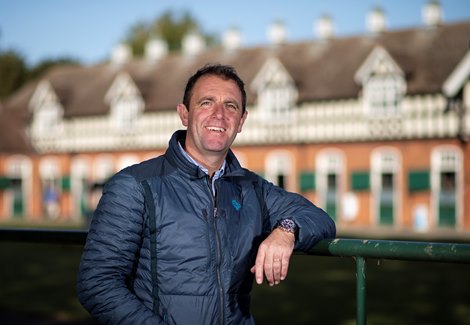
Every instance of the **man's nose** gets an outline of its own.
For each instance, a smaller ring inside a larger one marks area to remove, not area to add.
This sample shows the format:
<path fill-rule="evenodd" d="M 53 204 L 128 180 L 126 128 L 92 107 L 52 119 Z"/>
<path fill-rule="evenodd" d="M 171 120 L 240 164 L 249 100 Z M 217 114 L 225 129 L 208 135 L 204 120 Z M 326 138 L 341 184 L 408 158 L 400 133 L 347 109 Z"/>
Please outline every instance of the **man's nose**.
<path fill-rule="evenodd" d="M 225 110 L 224 105 L 223 103 L 215 103 L 213 112 L 213 116 L 219 118 L 224 118 L 225 114 Z"/>

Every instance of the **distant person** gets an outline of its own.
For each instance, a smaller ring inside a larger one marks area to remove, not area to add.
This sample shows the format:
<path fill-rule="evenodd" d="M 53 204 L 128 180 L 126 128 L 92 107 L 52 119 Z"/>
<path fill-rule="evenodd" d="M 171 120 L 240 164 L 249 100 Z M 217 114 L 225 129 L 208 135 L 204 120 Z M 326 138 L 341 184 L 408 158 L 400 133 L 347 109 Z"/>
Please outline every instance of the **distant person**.
<path fill-rule="evenodd" d="M 292 250 L 309 251 L 320 239 L 335 237 L 335 225 L 326 213 L 298 194 L 289 193 L 247 170 L 242 168 L 230 148 L 247 117 L 244 83 L 230 66 L 209 65 L 200 69 L 188 80 L 182 103 L 177 106 L 177 111 L 187 131 L 175 131 L 164 155 L 124 169 L 111 178 L 104 188 L 102 197 L 93 217 L 80 265 L 77 288 L 80 302 L 100 322 L 112 324 L 254 324 L 249 305 L 253 279 L 260 285 L 265 277 L 269 285 L 276 285 L 286 278 Z"/>
<path fill-rule="evenodd" d="M 52 219 L 56 219 L 58 218 L 60 213 L 59 198 L 59 194 L 56 188 L 52 185 L 48 185 L 44 190 L 43 197 L 44 208 L 47 216 Z"/>

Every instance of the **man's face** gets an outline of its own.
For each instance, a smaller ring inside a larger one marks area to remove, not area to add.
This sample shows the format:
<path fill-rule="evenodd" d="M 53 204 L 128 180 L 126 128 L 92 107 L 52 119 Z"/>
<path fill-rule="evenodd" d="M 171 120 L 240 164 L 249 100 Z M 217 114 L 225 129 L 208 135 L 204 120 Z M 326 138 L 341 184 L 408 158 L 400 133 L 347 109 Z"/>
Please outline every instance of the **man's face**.
<path fill-rule="evenodd" d="M 183 125 L 187 127 L 186 145 L 186 149 L 194 158 L 200 162 L 204 162 L 209 157 L 217 158 L 224 157 L 236 136 L 241 130 L 247 116 L 247 112 L 242 113 L 242 100 L 241 93 L 236 83 L 231 80 L 226 80 L 214 75 L 207 75 L 200 78 L 194 86 L 190 100 L 190 107 L 186 108 L 182 103 L 177 108 Z"/>

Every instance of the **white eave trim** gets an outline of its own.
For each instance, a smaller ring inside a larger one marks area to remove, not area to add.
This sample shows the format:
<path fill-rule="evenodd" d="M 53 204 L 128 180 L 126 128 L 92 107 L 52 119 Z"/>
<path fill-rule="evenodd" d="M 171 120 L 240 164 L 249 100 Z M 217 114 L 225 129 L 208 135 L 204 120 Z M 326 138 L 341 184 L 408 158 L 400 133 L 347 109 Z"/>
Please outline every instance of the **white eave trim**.
<path fill-rule="evenodd" d="M 256 75 L 250 85 L 250 89 L 258 93 L 260 87 L 269 80 L 270 76 L 269 74 L 272 70 L 276 70 L 280 71 L 286 80 L 290 83 L 294 83 L 292 76 L 290 75 L 288 71 L 279 59 L 275 57 L 269 57 L 264 63 L 261 68 Z"/>
<path fill-rule="evenodd" d="M 445 81 L 443 85 L 442 90 L 445 96 L 451 98 L 455 96 L 460 90 L 464 85 L 470 74 L 470 51 L 467 52 L 463 59 L 459 63 L 449 76 Z"/>
<path fill-rule="evenodd" d="M 380 57 L 383 57 L 391 65 L 393 70 L 399 75 L 404 76 L 404 72 L 393 58 L 384 47 L 380 46 L 376 46 L 370 53 L 366 59 L 356 72 L 354 76 L 355 82 L 360 85 L 364 84 L 365 81 L 370 75 L 373 71 L 374 62 Z"/>

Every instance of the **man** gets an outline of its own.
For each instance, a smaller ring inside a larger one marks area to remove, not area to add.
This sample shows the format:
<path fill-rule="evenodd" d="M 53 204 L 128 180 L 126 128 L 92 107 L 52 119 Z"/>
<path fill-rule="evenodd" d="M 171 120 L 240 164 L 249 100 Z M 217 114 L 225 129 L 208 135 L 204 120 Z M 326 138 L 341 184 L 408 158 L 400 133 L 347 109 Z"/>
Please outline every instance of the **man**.
<path fill-rule="evenodd" d="M 247 116 L 244 84 L 231 66 L 209 65 L 199 70 L 188 80 L 182 104 L 177 105 L 177 111 L 186 130 L 175 132 L 164 155 L 125 169 L 114 176 L 105 186 L 102 197 L 94 215 L 81 261 L 77 286 L 79 299 L 86 309 L 101 322 L 115 324 L 255 324 L 249 310 L 250 294 L 254 277 L 259 285 L 265 277 L 270 285 L 278 284 L 286 278 L 290 259 L 293 249 L 307 251 L 321 239 L 335 237 L 335 224 L 324 212 L 299 195 L 287 192 L 241 167 L 229 148 L 242 128 Z"/>

